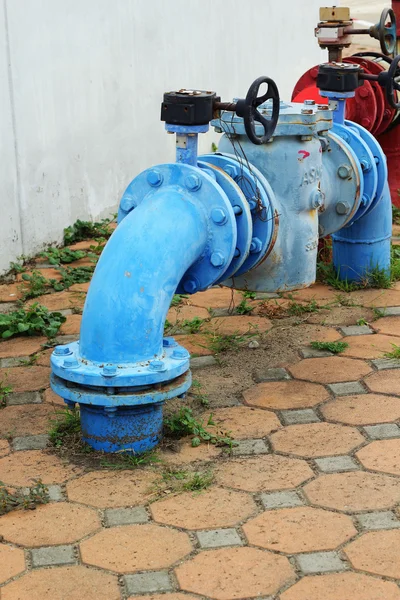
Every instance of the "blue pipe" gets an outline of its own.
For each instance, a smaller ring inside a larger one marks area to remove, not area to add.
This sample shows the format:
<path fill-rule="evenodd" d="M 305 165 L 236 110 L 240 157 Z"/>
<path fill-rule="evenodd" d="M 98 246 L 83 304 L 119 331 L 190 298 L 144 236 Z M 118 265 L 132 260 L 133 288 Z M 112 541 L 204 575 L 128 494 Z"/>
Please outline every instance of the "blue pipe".
<path fill-rule="evenodd" d="M 196 202 L 182 189 L 164 191 L 161 187 L 145 203 L 141 204 L 122 221 L 108 242 L 97 265 L 88 293 L 83 313 L 80 340 L 80 356 L 86 360 L 117 365 L 154 359 L 162 353 L 164 323 L 174 293 L 185 272 L 202 254 L 207 243 L 207 218 L 201 204 Z"/>
<path fill-rule="evenodd" d="M 360 282 L 364 281 L 376 269 L 390 275 L 390 243 L 392 232 L 392 210 L 390 193 L 388 183 L 386 183 L 381 199 L 374 206 L 371 210 L 349 227 L 345 227 L 332 235 L 333 245 L 333 264 L 341 280 Z"/>

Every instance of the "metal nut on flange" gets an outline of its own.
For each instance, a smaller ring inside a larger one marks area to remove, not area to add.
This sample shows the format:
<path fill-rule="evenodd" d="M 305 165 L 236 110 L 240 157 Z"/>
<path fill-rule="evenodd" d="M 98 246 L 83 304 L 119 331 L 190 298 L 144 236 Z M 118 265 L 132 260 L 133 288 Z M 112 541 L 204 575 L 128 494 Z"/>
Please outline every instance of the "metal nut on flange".
<path fill-rule="evenodd" d="M 251 212 L 255 210 L 257 206 L 257 199 L 254 197 L 248 200 L 249 207 Z"/>
<path fill-rule="evenodd" d="M 104 411 L 107 417 L 109 418 L 113 418 L 116 416 L 117 408 L 115 407 L 107 406 L 109 407 L 104 407 Z"/>
<path fill-rule="evenodd" d="M 79 367 L 79 363 L 77 359 L 74 357 L 70 357 L 72 358 L 66 358 L 64 361 L 62 366 L 67 369 L 74 369 Z"/>
<path fill-rule="evenodd" d="M 197 290 L 198 289 L 198 285 L 196 281 L 193 279 L 188 279 L 184 281 L 183 284 L 184 291 L 190 294 L 194 294 Z"/>
<path fill-rule="evenodd" d="M 225 259 L 224 255 L 220 252 L 216 251 L 211 254 L 210 260 L 211 264 L 215 267 L 222 267 L 225 263 Z"/>
<path fill-rule="evenodd" d="M 72 353 L 72 352 L 68 346 L 64 346 L 61 345 L 57 346 L 56 346 L 54 350 L 54 354 L 62 356 L 71 355 Z"/>
<path fill-rule="evenodd" d="M 240 249 L 239 248 L 235 248 L 234 257 L 235 258 L 239 258 L 241 255 Z"/>
<path fill-rule="evenodd" d="M 311 206 L 316 209 L 321 207 L 323 203 L 323 196 L 320 190 L 316 189 L 312 194 L 311 201 Z"/>
<path fill-rule="evenodd" d="M 120 208 L 125 212 L 129 212 L 138 205 L 136 203 L 131 196 L 124 196 L 121 200 L 120 204 Z"/>
<path fill-rule="evenodd" d="M 250 246 L 250 252 L 251 254 L 260 253 L 262 248 L 262 242 L 259 238 L 255 237 L 253 237 Z"/>
<path fill-rule="evenodd" d="M 102 370 L 102 376 L 105 377 L 115 377 L 117 374 L 117 369 L 115 366 L 111 365 L 105 365 Z"/>
<path fill-rule="evenodd" d="M 352 170 L 350 165 L 347 165 L 343 164 L 338 167 L 337 173 L 340 178 L 345 179 L 349 178 L 350 175 Z"/>
<path fill-rule="evenodd" d="M 197 175 L 193 174 L 188 176 L 185 179 L 185 184 L 187 188 L 191 191 L 196 191 L 200 189 L 202 184 L 202 180 Z"/>
<path fill-rule="evenodd" d="M 166 369 L 165 363 L 163 361 L 159 360 L 154 360 L 149 363 L 149 369 L 153 371 L 165 371 Z"/>
<path fill-rule="evenodd" d="M 164 338 L 163 339 L 163 347 L 173 347 L 177 345 L 177 343 L 173 337 L 166 337 Z"/>
<path fill-rule="evenodd" d="M 147 176 L 147 180 L 150 185 L 154 187 L 158 187 L 162 183 L 163 179 L 163 177 L 162 173 L 156 170 L 152 170 L 148 172 Z"/>
<path fill-rule="evenodd" d="M 311 106 L 316 104 L 315 100 L 310 99 L 306 99 L 305 101 L 304 99 L 304 105 L 311 105 Z"/>
<path fill-rule="evenodd" d="M 181 359 L 179 360 L 185 359 L 189 357 L 189 353 L 185 348 L 181 347 L 175 349 L 172 354 L 172 358 L 177 359 Z"/>
<path fill-rule="evenodd" d="M 366 159 L 362 159 L 360 162 L 362 170 L 365 172 L 369 172 L 371 170 L 371 166 L 370 162 Z"/>
<path fill-rule="evenodd" d="M 339 201 L 336 205 L 336 210 L 337 214 L 342 215 L 346 215 L 349 213 L 350 209 L 350 207 L 348 203 L 347 202 Z"/>
<path fill-rule="evenodd" d="M 370 202 L 370 198 L 369 195 L 365 194 L 363 194 L 361 201 L 361 205 L 364 206 Z"/>
<path fill-rule="evenodd" d="M 236 167 L 233 165 L 227 165 L 224 167 L 224 171 L 233 179 L 237 177 L 239 173 L 237 167 Z"/>
<path fill-rule="evenodd" d="M 227 216 L 223 209 L 219 208 L 213 208 L 211 212 L 211 218 L 214 223 L 218 225 L 222 225 L 226 223 L 227 221 Z"/>

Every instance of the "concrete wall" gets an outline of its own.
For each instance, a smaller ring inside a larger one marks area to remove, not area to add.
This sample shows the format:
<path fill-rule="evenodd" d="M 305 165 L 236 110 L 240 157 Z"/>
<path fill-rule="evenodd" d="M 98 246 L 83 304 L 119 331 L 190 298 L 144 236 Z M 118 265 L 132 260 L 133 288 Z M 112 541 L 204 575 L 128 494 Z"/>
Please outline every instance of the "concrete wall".
<path fill-rule="evenodd" d="M 0 272 L 6 270 L 10 262 L 22 253 L 31 255 L 49 243 L 62 241 L 63 228 L 79 218 L 97 219 L 113 212 L 126 185 L 142 169 L 158 162 L 173 160 L 174 137 L 165 135 L 159 116 L 162 95 L 165 90 L 192 86 L 217 91 L 225 99 L 244 94 L 252 80 L 263 74 L 275 78 L 283 98 L 288 99 L 295 81 L 301 73 L 321 58 L 313 32 L 318 16 L 319 0 L 288 0 L 283 4 L 275 0 L 231 0 L 225 3 L 208 0 L 0 0 L 4 4 L 0 16 L 0 113 L 1 150 L 0 171 Z M 202 150 L 209 151 L 215 134 L 202 138 Z"/>

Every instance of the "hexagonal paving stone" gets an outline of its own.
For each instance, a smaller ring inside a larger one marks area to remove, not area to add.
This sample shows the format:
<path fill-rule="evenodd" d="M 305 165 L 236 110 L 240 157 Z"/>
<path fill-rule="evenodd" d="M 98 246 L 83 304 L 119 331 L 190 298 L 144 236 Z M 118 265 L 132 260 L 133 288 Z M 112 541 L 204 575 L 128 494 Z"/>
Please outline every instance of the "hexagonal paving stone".
<path fill-rule="evenodd" d="M 260 457 L 231 460 L 223 464 L 218 468 L 216 477 L 218 482 L 229 487 L 251 492 L 280 490 L 293 488 L 299 485 L 306 480 L 313 476 L 313 472 L 304 460 L 297 459 L 274 455 L 265 455 Z"/>
<path fill-rule="evenodd" d="M 235 407 L 218 409 L 213 412 L 213 421 L 217 423 L 224 431 L 230 432 L 234 439 L 259 438 L 267 436 L 274 430 L 281 428 L 280 422 L 274 413 L 270 411 L 241 406 Z"/>
<path fill-rule="evenodd" d="M 386 370 L 374 373 L 365 379 L 365 383 L 370 390 L 374 392 L 387 394 L 400 395 L 400 369 L 394 369 L 392 370 Z M 400 362 L 399 365 L 400 368 Z"/>
<path fill-rule="evenodd" d="M 400 578 L 400 563 L 399 559 L 400 549 L 400 530 L 389 530 L 385 531 L 378 531 L 365 533 L 359 538 L 347 546 L 344 550 L 354 568 L 376 574 L 398 579 Z"/>
<path fill-rule="evenodd" d="M 400 317 L 384 317 L 373 322 L 373 326 L 376 331 L 385 335 L 396 335 L 400 336 Z"/>
<path fill-rule="evenodd" d="M 244 299 L 241 293 L 230 288 L 224 287 L 219 288 L 215 287 L 203 292 L 199 292 L 191 296 L 190 297 L 190 305 L 206 308 L 228 308 L 236 306 Z"/>
<path fill-rule="evenodd" d="M 10 431 L 14 437 L 28 435 L 34 435 L 48 432 L 50 419 L 58 417 L 50 405 L 42 404 L 27 404 L 29 405 L 11 406 L 2 409 L 0 423 L 0 436 L 7 437 Z"/>
<path fill-rule="evenodd" d="M 210 319 L 210 314 L 207 309 L 199 307 L 187 305 L 178 305 L 178 306 L 170 308 L 167 315 L 167 318 L 170 323 L 174 325 L 181 323 L 185 320 L 191 321 L 195 318 L 199 318 L 205 320 Z"/>
<path fill-rule="evenodd" d="M 188 535 L 179 531 L 151 524 L 144 525 L 130 525 L 104 530 L 81 543 L 80 548 L 83 562 L 121 573 L 146 570 L 156 570 L 169 567 L 192 551 L 192 547 Z"/>
<path fill-rule="evenodd" d="M 161 449 L 160 451 L 161 460 L 170 465 L 176 465 L 189 464 L 201 461 L 210 461 L 212 460 L 221 454 L 221 449 L 212 444 L 208 444 L 204 443 L 197 447 L 193 447 L 191 444 L 191 439 L 186 439 L 182 441 L 178 450 L 174 451 L 167 449 Z"/>
<path fill-rule="evenodd" d="M 303 424 L 287 426 L 271 436 L 271 441 L 275 450 L 281 452 L 292 454 L 302 457 L 307 457 L 330 456 L 346 454 L 356 447 L 360 445 L 364 440 L 363 436 L 355 428 L 329 423 L 312 423 L 308 424 Z"/>
<path fill-rule="evenodd" d="M 60 335 L 66 335 L 79 334 L 80 330 L 82 315 L 78 314 L 73 314 L 67 316 L 65 321 L 61 327 L 59 331 Z"/>
<path fill-rule="evenodd" d="M 156 594 L 155 596 L 154 594 L 143 596 L 132 596 L 127 599 L 130 600 L 198 600 L 197 596 L 195 597 L 191 595 L 177 592 L 177 593 Z"/>
<path fill-rule="evenodd" d="M 207 336 L 199 334 L 195 334 L 191 335 L 174 335 L 174 337 L 178 343 L 187 349 L 190 353 L 199 356 L 207 356 L 213 353 L 209 346 L 210 342 L 209 338 Z"/>
<path fill-rule="evenodd" d="M 29 547 L 34 547 L 72 543 L 93 532 L 101 527 L 101 523 L 96 511 L 87 507 L 61 502 L 37 506 L 36 511 L 14 511 L 0 517 L 0 533 L 7 541 Z"/>
<path fill-rule="evenodd" d="M 346 396 L 337 399 L 324 405 L 321 410 L 326 419 L 352 425 L 366 425 L 378 423 L 392 422 L 400 418 L 400 398 L 376 394 L 358 394 L 360 395 Z"/>
<path fill-rule="evenodd" d="M 389 306 L 400 306 L 400 293 L 397 286 L 397 282 L 392 289 L 376 289 L 362 290 L 348 294 L 347 297 L 356 303 L 368 307 L 377 307 L 381 308 Z"/>
<path fill-rule="evenodd" d="M 326 550 L 333 550 L 358 533 L 349 517 L 325 510 L 305 506 L 303 507 L 287 508 L 264 512 L 248 522 L 242 527 L 250 544 L 277 551 L 291 554 L 296 553 Z"/>
<path fill-rule="evenodd" d="M 9 454 L 10 450 L 10 448 L 9 444 L 7 440 L 0 439 L 0 458 L 5 456 Z"/>
<path fill-rule="evenodd" d="M 0 460 L 0 480 L 8 485 L 23 486 L 31 486 L 34 479 L 41 479 L 44 484 L 62 483 L 76 474 L 81 472 L 80 468 L 69 465 L 65 465 L 55 456 L 38 450 L 36 451 L 27 451 L 14 453 L 1 459 Z"/>
<path fill-rule="evenodd" d="M 0 584 L 17 575 L 25 570 L 25 565 L 24 552 L 20 549 L 15 548 L 1 543 L 0 548 Z"/>
<path fill-rule="evenodd" d="M 52 389 L 50 388 L 49 388 L 45 390 L 43 394 L 43 401 L 57 407 L 57 410 L 60 410 L 58 406 L 66 407 L 66 405 L 64 401 L 61 397 L 54 393 Z"/>
<path fill-rule="evenodd" d="M 343 338 L 343 341 L 349 344 L 348 348 L 341 354 L 344 356 L 348 356 L 356 358 L 362 358 L 366 359 L 381 358 L 385 352 L 389 352 L 393 350 L 392 344 L 400 345 L 400 338 L 378 334 L 373 335 L 363 335 L 347 337 Z"/>
<path fill-rule="evenodd" d="M 253 548 L 243 547 L 205 551 L 180 566 L 176 569 L 176 574 L 180 587 L 184 590 L 202 595 L 217 600 L 229 600 L 239 598 L 259 597 L 276 593 L 281 586 L 288 583 L 294 579 L 294 572 L 289 562 L 285 557 Z"/>
<path fill-rule="evenodd" d="M 62 310 L 76 308 L 83 308 L 85 298 L 82 294 L 71 291 L 64 291 L 40 296 L 29 301 L 27 304 L 29 306 L 34 303 L 37 302 L 52 311 Z"/>
<path fill-rule="evenodd" d="M 297 301 L 299 300 L 306 301 L 316 300 L 317 301 L 325 301 L 324 304 L 328 301 L 333 301 L 337 299 L 338 291 L 324 284 L 316 283 L 307 288 L 306 288 L 292 292 L 291 291 L 289 295 Z"/>
<path fill-rule="evenodd" d="M 312 407 L 328 399 L 329 395 L 325 388 L 321 385 L 306 382 L 294 381 L 274 381 L 258 384 L 243 392 L 244 402 L 249 405 L 264 408 L 272 408 L 276 410 L 302 408 Z"/>
<path fill-rule="evenodd" d="M 47 337 L 27 337 L 15 338 L 10 340 L 2 341 L 0 347 L 0 358 L 20 357 L 29 356 L 41 350 L 43 344 L 47 342 Z"/>
<path fill-rule="evenodd" d="M 35 391 L 49 387 L 50 383 L 50 369 L 44 367 L 34 366 L 30 366 L 28 367 L 20 367 L 1 369 L 0 380 L 2 377 L 2 372 L 7 373 L 7 377 L 3 377 L 6 381 L 8 385 L 12 387 L 13 392 Z"/>
<path fill-rule="evenodd" d="M 22 291 L 20 289 L 20 285 L 14 284 L 8 284 L 4 285 L 0 285 L 0 302 L 14 302 L 19 299 L 22 295 Z"/>
<path fill-rule="evenodd" d="M 212 488 L 199 495 L 188 492 L 180 495 L 153 503 L 150 508 L 154 519 L 158 522 L 188 529 L 208 529 L 232 526 L 248 517 L 256 511 L 256 506 L 250 495 L 219 488 Z"/>
<path fill-rule="evenodd" d="M 97 471 L 89 473 L 67 484 L 67 492 L 69 500 L 91 505 L 100 508 L 110 508 L 143 504 L 148 501 L 151 493 L 150 487 L 157 481 L 160 480 L 160 476 L 148 471 L 138 470 L 133 471 L 121 471 L 117 472 Z"/>
<path fill-rule="evenodd" d="M 228 335 L 239 334 L 241 335 L 249 333 L 263 333 L 271 329 L 272 323 L 269 319 L 262 317 L 243 315 L 241 316 L 237 315 L 235 316 L 231 316 L 214 318 L 204 326 L 204 329 L 220 335 Z"/>
<path fill-rule="evenodd" d="M 357 457 L 366 468 L 374 471 L 378 471 L 395 475 L 400 475 L 400 439 L 389 439 L 385 440 L 374 441 L 360 450 L 356 455 Z"/>
<path fill-rule="evenodd" d="M 322 383 L 335 383 L 349 381 L 355 381 L 361 378 L 371 372 L 371 367 L 366 363 L 360 360 L 334 356 L 325 358 L 305 359 L 294 365 L 289 367 L 289 370 L 294 377 L 299 379 L 312 381 Z"/>
<path fill-rule="evenodd" d="M 315 576 L 305 577 L 280 595 L 280 600 L 400 600 L 400 591 L 395 583 L 383 581 L 363 574 L 349 572 Z"/>
<path fill-rule="evenodd" d="M 32 571 L 1 589 L 2 600 L 75 600 L 120 600 L 120 594 L 117 576 L 82 566 L 70 566 L 47 569 L 40 569 Z"/>
<path fill-rule="evenodd" d="M 322 475 L 304 487 L 304 491 L 308 499 L 314 504 L 347 512 L 354 512 L 368 510 L 375 510 L 391 508 L 400 501 L 400 480 L 382 474 L 354 471 L 355 472 Z"/>

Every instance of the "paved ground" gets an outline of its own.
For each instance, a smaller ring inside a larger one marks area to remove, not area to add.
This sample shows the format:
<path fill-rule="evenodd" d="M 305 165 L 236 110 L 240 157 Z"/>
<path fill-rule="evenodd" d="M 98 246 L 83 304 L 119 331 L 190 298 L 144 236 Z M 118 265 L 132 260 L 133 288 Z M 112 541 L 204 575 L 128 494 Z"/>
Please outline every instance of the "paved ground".
<path fill-rule="evenodd" d="M 158 455 L 161 462 L 132 470 L 92 469 L 60 457 L 46 446 L 49 421 L 62 402 L 49 389 L 49 350 L 40 349 L 44 339 L 22 337 L 0 343 L 0 380 L 13 388 L 0 415 L 0 480 L 13 489 L 25 488 L 37 477 L 49 486 L 51 501 L 32 510 L 13 511 L 0 517 L 0 591 L 2 600 L 151 600 L 237 599 L 324 600 L 400 600 L 400 361 L 385 360 L 383 353 L 400 344 L 400 284 L 388 290 L 369 290 L 342 294 L 321 284 L 288 298 L 262 298 L 250 300 L 254 313 L 243 316 L 232 313 L 231 291 L 218 288 L 196 295 L 179 308 L 178 319 L 207 318 L 201 333 L 186 336 L 186 343 L 197 352 L 195 377 L 205 386 L 216 381 L 219 408 L 213 409 L 214 419 L 239 441 L 231 456 L 221 448 L 205 444 L 193 449 L 187 439 L 173 452 L 165 448 Z M 237 373 L 228 370 L 230 357 L 220 354 L 221 366 L 215 364 L 205 331 L 248 333 L 250 324 L 258 327 L 259 348 L 248 349 L 248 338 L 235 358 L 254 357 L 254 366 L 243 386 L 229 386 Z M 67 313 L 60 343 L 77 335 L 86 284 L 39 298 L 43 304 Z M 187 473 L 202 472 L 215 479 L 203 492 L 182 491 L 167 483 Z M 316 337 L 321 340 L 346 340 L 349 346 L 341 356 L 315 352 L 307 343 Z M 272 341 L 280 330 L 286 336 L 297 333 L 290 360 L 275 358 Z M 1 309 L 8 310 L 20 293 L 20 283 L 0 286 Z M 313 311 L 300 316 L 276 319 L 272 315 L 313 301 Z M 357 325 L 361 314 L 369 315 L 368 324 Z M 172 321 L 178 317 L 174 308 L 168 317 Z M 243 296 L 233 295 L 237 307 Z M 210 393 L 211 407 L 217 391 Z"/>

